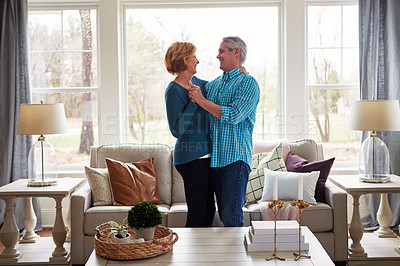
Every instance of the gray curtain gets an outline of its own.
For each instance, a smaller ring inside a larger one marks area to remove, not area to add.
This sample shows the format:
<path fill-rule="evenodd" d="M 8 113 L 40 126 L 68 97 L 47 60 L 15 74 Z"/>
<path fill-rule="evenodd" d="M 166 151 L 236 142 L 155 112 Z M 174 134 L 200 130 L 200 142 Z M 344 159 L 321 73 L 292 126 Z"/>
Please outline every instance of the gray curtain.
<path fill-rule="evenodd" d="M 30 103 L 30 92 L 28 74 L 27 21 L 27 0 L 1 0 L 0 5 L 0 113 L 0 186 L 10 183 L 21 178 L 27 178 L 28 174 L 28 156 L 29 150 L 32 145 L 31 136 L 16 135 L 20 104 L 25 103 Z M 22 220 L 25 208 L 25 199 L 21 198 L 17 198 L 14 202 L 14 211 L 17 224 L 19 229 L 23 229 Z M 35 230 L 41 230 L 41 216 L 39 203 L 37 199 L 33 199 L 33 205 L 38 221 Z M 0 202 L 0 224 L 3 224 L 5 211 L 5 203 L 2 199 Z"/>
<path fill-rule="evenodd" d="M 378 100 L 400 100 L 400 1 L 396 0 L 359 0 L 360 58 L 360 73 L 361 95 L 361 100 L 371 100 L 373 96 Z M 400 175 L 400 132 L 378 132 L 379 137 L 385 142 L 389 149 L 391 165 L 391 173 Z M 380 199 L 380 194 L 365 195 L 366 202 L 370 213 L 362 219 L 365 230 L 375 230 L 379 227 L 376 214 L 379 207 Z M 397 230 L 400 220 L 400 194 L 389 194 L 388 198 L 391 209 L 393 213 L 393 219 L 390 227 Z M 362 139 L 366 138 L 365 131 Z"/>

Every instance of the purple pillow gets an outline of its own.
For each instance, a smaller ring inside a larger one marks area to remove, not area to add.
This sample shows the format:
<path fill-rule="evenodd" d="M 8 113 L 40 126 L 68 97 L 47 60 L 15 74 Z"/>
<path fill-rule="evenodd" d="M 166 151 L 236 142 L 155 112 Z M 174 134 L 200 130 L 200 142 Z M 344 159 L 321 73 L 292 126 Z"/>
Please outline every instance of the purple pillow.
<path fill-rule="evenodd" d="M 325 184 L 329 174 L 332 166 L 335 159 L 334 157 L 326 160 L 310 162 L 299 156 L 290 152 L 289 151 L 287 159 L 286 164 L 287 171 L 292 172 L 303 172 L 301 173 L 316 171 L 320 171 L 319 177 L 317 181 L 315 192 L 315 198 L 317 202 L 321 202 L 326 203 L 325 194 Z"/>

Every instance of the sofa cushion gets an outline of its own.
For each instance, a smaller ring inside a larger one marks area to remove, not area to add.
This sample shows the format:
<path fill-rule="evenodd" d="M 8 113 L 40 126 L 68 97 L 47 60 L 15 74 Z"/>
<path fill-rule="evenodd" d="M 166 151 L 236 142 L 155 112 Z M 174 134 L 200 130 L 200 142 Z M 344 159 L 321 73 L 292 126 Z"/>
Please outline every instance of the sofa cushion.
<path fill-rule="evenodd" d="M 172 204 L 179 203 L 186 203 L 186 199 L 184 191 L 184 185 L 182 176 L 181 176 L 174 165 L 172 165 Z"/>
<path fill-rule="evenodd" d="M 326 160 L 319 161 L 309 162 L 303 158 L 290 152 L 289 151 L 288 158 L 286 164 L 287 170 L 293 172 L 303 172 L 321 171 L 316 185 L 315 192 L 315 197 L 316 201 L 322 202 L 326 203 L 325 194 L 325 184 L 326 182 L 335 158 L 331 158 Z"/>
<path fill-rule="evenodd" d="M 171 199 L 172 183 L 171 178 L 172 160 L 171 149 L 168 145 L 160 144 L 119 144 L 115 145 L 109 145 L 93 146 L 91 149 L 90 167 L 102 168 L 106 167 L 105 158 L 109 158 L 123 162 L 133 162 L 142 160 L 151 157 L 155 158 L 154 166 L 156 174 L 160 199 L 164 204 L 171 205 Z"/>
<path fill-rule="evenodd" d="M 295 141 L 291 141 L 289 142 L 289 146 L 290 152 L 291 152 L 306 159 L 306 160 L 310 162 L 314 161 L 321 160 L 323 159 L 323 155 L 318 153 L 323 150 L 318 148 L 318 144 L 313 140 L 309 139 L 303 139 Z"/>
<path fill-rule="evenodd" d="M 93 206 L 109 206 L 113 205 L 113 199 L 108 172 L 107 168 L 93 168 L 85 166 L 85 173 L 89 184 L 92 191 L 93 202 Z"/>
<path fill-rule="evenodd" d="M 114 205 L 130 206 L 135 205 L 143 201 L 150 202 L 154 204 L 160 204 L 162 203 L 159 198 L 156 175 L 154 168 L 154 158 L 148 158 L 137 162 L 125 163 L 119 161 L 106 158 L 106 162 L 109 173 L 111 186 L 113 193 L 115 203 Z"/>
<path fill-rule="evenodd" d="M 95 228 L 99 225 L 108 221 L 113 220 L 118 222 L 122 222 L 122 220 L 126 217 L 131 206 L 99 206 L 95 207 L 92 207 L 87 210 L 84 215 L 84 234 L 94 236 L 95 234 Z M 162 225 L 167 226 L 168 224 L 168 216 L 169 206 L 167 205 L 162 204 L 156 206 L 160 211 L 162 215 Z"/>
<path fill-rule="evenodd" d="M 253 140 L 253 153 L 251 154 L 257 154 L 261 153 L 270 152 L 279 144 L 281 143 L 282 145 L 282 156 L 281 156 L 286 163 L 287 156 L 290 149 L 289 142 L 285 139 L 279 139 L 277 140 Z"/>

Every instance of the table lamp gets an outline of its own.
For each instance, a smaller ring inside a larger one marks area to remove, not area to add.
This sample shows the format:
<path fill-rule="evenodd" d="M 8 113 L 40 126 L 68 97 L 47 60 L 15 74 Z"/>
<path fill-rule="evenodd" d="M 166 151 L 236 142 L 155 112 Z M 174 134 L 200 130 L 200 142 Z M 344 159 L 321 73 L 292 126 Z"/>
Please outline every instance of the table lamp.
<path fill-rule="evenodd" d="M 18 125 L 17 134 L 24 135 L 40 135 L 36 143 L 30 148 L 28 159 L 28 186 L 49 186 L 56 185 L 58 180 L 56 154 L 53 146 L 45 139 L 44 134 L 57 134 L 67 132 L 67 125 L 63 103 L 47 104 L 43 104 L 43 100 L 40 104 L 21 104 Z"/>
<path fill-rule="evenodd" d="M 356 130 L 371 131 L 370 136 L 362 142 L 359 164 L 359 177 L 361 181 L 367 182 L 382 183 L 390 181 L 390 159 L 388 149 L 386 145 L 378 136 L 376 131 L 400 131 L 400 115 L 399 100 L 372 100 L 370 101 L 354 101 L 351 107 L 349 123 L 349 129 Z"/>

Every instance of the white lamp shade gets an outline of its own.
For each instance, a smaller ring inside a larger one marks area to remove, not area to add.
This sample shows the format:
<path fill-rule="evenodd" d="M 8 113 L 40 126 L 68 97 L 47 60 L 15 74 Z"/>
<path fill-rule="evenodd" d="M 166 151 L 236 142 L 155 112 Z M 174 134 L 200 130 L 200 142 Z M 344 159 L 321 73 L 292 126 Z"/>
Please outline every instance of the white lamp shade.
<path fill-rule="evenodd" d="M 400 131 L 400 115 L 399 100 L 373 100 L 371 101 L 354 101 L 351 107 L 349 123 L 349 129 L 353 130 L 374 131 Z"/>
<path fill-rule="evenodd" d="M 58 134 L 67 132 L 67 126 L 65 112 L 63 103 L 56 103 L 54 104 L 22 104 L 20 107 L 20 112 L 19 116 L 17 134 L 24 135 L 37 135 Z"/>

